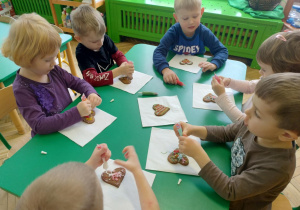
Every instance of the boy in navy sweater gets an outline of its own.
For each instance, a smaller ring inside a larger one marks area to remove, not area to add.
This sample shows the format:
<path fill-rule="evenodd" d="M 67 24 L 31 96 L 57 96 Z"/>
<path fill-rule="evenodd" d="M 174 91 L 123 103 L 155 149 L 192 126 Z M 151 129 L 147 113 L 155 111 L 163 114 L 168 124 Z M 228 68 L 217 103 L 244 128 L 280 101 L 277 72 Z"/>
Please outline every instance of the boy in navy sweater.
<path fill-rule="evenodd" d="M 196 55 L 205 53 L 205 45 L 209 48 L 211 53 L 214 55 L 213 59 L 209 62 L 202 62 L 198 64 L 204 73 L 208 70 L 212 71 L 222 66 L 228 57 L 228 50 L 217 38 L 210 30 L 200 23 L 201 18 L 205 8 L 201 8 L 201 0 L 175 0 L 174 5 L 175 13 L 173 14 L 177 23 L 170 28 L 161 40 L 159 46 L 155 49 L 153 57 L 154 65 L 158 72 L 163 74 L 164 83 L 176 84 L 179 79 L 175 72 L 170 69 L 166 57 L 169 50 L 171 50 L 177 54 L 187 54 Z"/>

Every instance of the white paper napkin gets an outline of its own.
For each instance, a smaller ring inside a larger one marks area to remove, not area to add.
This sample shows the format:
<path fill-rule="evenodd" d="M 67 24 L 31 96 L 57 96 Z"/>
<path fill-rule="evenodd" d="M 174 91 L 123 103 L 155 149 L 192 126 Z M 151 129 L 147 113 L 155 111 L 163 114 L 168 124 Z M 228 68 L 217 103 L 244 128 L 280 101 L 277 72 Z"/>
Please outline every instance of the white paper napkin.
<path fill-rule="evenodd" d="M 164 96 L 162 97 L 140 98 L 138 98 L 138 101 L 141 118 L 142 124 L 143 127 L 156 126 L 166 125 L 173 124 L 180 121 L 187 122 L 187 120 L 184 112 L 180 104 L 179 100 L 177 96 Z M 156 116 L 153 107 L 154 104 L 160 104 L 164 106 L 169 107 L 170 109 L 165 115 L 161 116 Z"/>
<path fill-rule="evenodd" d="M 133 75 L 133 79 L 132 79 L 130 84 L 126 84 L 122 83 L 119 79 L 120 77 L 124 77 L 122 75 L 115 78 L 113 83 L 111 86 L 122 90 L 128 92 L 132 94 L 134 94 L 139 90 L 154 77 L 137 71 L 134 71 Z"/>
<path fill-rule="evenodd" d="M 94 109 L 95 113 L 95 122 L 92 124 L 88 124 L 86 123 L 81 121 L 71 126 L 60 131 L 59 132 L 66 136 L 71 140 L 83 147 L 86 144 L 90 141 L 107 127 L 117 118 L 97 108 Z"/>
<path fill-rule="evenodd" d="M 216 104 L 218 103 L 208 102 L 208 103 L 203 101 L 204 96 L 205 96 L 210 93 L 211 93 L 216 96 L 216 95 L 212 89 L 212 86 L 210 85 L 203 84 L 197 83 L 193 83 L 193 108 L 198 108 L 205 109 L 222 111 L 222 109 Z M 229 97 L 232 102 L 235 103 L 235 102 L 232 89 L 228 88 L 224 88 L 226 93 Z"/>
<path fill-rule="evenodd" d="M 126 170 L 126 174 L 121 184 L 118 188 L 109 184 L 105 182 L 101 179 L 101 174 L 105 171 L 102 166 L 95 170 L 100 181 L 103 193 L 104 205 L 104 210 L 112 210 L 121 209 L 136 210 L 141 209 L 139 198 L 135 180 L 133 175 L 130 171 Z M 143 171 L 150 186 L 153 184 L 156 174 L 151 173 L 149 172 Z M 121 166 L 114 163 L 111 158 L 108 162 L 109 170 L 113 171 L 112 170 Z"/>
<path fill-rule="evenodd" d="M 178 147 L 178 139 L 173 130 L 161 129 L 153 127 L 151 131 L 151 135 L 150 139 L 148 152 L 146 164 L 146 169 L 151 170 L 163 171 L 167 172 L 185 174 L 193 175 L 197 176 L 200 171 L 200 167 L 199 166 L 194 159 L 188 156 L 189 161 L 189 165 L 185 166 L 179 164 L 172 164 L 168 162 L 168 155 Z M 200 139 L 194 136 L 189 137 L 200 143 L 202 143 Z"/>
<path fill-rule="evenodd" d="M 198 73 L 200 70 L 201 68 L 197 65 L 201 62 L 203 62 L 207 61 L 207 58 L 200 57 L 196 56 L 188 55 L 180 55 L 176 54 L 169 62 L 169 65 L 172 67 L 186 71 L 194 73 Z M 186 59 L 187 59 L 193 62 L 193 64 L 191 65 L 186 65 L 188 64 L 182 65 L 179 63 L 183 60 Z"/>

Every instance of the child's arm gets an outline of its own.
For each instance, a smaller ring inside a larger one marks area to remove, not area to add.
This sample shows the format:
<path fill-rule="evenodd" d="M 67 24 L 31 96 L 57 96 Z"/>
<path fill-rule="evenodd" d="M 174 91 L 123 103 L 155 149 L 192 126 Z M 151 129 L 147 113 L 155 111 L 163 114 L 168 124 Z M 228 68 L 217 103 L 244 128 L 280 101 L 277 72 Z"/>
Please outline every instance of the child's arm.
<path fill-rule="evenodd" d="M 259 79 L 255 80 L 248 81 L 246 80 L 240 80 L 230 79 L 230 81 L 227 87 L 231 88 L 235 90 L 243 93 L 250 94 L 254 93 L 255 89 L 256 86 L 259 81 Z"/>
<path fill-rule="evenodd" d="M 240 120 L 245 118 L 245 113 L 242 113 L 236 106 L 229 98 L 225 91 L 225 86 L 223 81 L 227 78 L 219 77 L 221 82 L 219 82 L 213 77 L 211 84 L 212 84 L 212 88 L 214 92 L 218 97 L 216 98 L 216 102 L 219 106 L 231 120 L 232 122 L 236 122 Z"/>
<path fill-rule="evenodd" d="M 210 51 L 213 55 L 214 56 L 210 62 L 211 63 L 216 65 L 217 69 L 221 67 L 224 64 L 228 57 L 228 51 L 227 49 L 218 39 L 210 30 L 203 25 L 201 24 L 200 40 L 201 39 L 202 39 L 204 43 L 204 45 L 208 47 Z"/>
<path fill-rule="evenodd" d="M 141 207 L 142 210 L 155 210 L 159 209 L 159 205 L 155 195 L 148 182 L 141 168 L 140 163 L 138 159 L 138 157 L 133 146 L 128 146 L 124 148 L 123 152 L 126 159 L 128 159 L 127 161 L 115 160 L 115 163 L 124 167 L 133 173 L 136 183 L 139 195 Z"/>
<path fill-rule="evenodd" d="M 91 167 L 95 170 L 100 166 L 103 164 L 103 157 L 107 162 L 110 159 L 111 155 L 111 151 L 110 151 L 105 143 L 99 145 L 97 145 L 94 150 L 91 156 L 86 162 L 85 164 L 89 165 Z"/>

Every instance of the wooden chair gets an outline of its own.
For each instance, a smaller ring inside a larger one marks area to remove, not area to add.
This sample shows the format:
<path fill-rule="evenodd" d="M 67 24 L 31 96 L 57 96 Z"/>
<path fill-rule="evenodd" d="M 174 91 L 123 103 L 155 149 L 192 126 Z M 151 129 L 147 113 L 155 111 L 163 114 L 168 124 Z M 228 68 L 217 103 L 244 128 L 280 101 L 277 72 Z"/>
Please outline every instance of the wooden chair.
<path fill-rule="evenodd" d="M 64 55 L 63 59 L 61 59 L 61 55 L 59 51 L 57 56 L 59 63 L 59 65 L 62 69 L 62 62 L 66 63 L 69 67 L 70 66 L 67 60 L 66 59 L 66 51 L 63 51 L 63 57 Z M 53 28 L 59 33 L 64 33 L 62 29 L 55 25 L 52 25 Z"/>
<path fill-rule="evenodd" d="M 5 16 L 0 16 L 0 22 L 9 23 L 11 23 L 15 21 L 15 19 L 11 17 Z"/>
<path fill-rule="evenodd" d="M 17 106 L 13 91 L 12 85 L 9 85 L 11 86 L 1 88 L 0 91 L 0 108 L 1 106 L 0 113 L 0 119 L 4 117 L 5 115 L 10 114 L 10 117 L 17 129 L 20 134 L 24 134 L 25 132 L 25 130 L 21 120 L 16 110 L 17 108 Z"/>
<path fill-rule="evenodd" d="M 272 210 L 292 210 L 292 207 L 288 199 L 283 194 L 279 194 L 279 196 L 273 201 L 272 206 Z"/>
<path fill-rule="evenodd" d="M 6 140 L 0 132 L 0 139 L 4 145 L 5 145 L 8 150 L 12 149 L 11 148 L 11 147 L 7 141 Z"/>

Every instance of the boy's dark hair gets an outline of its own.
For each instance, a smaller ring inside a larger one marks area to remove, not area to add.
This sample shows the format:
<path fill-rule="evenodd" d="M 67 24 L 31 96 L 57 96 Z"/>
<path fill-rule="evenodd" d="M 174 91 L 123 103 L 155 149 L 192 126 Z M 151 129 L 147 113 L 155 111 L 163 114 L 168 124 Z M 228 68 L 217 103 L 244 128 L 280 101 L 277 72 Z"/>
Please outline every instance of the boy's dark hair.
<path fill-rule="evenodd" d="M 299 121 L 300 117 L 300 73 L 289 73 L 280 73 L 271 75 L 261 79 L 257 85 L 255 90 L 255 94 L 261 99 L 274 106 L 275 110 L 274 116 L 278 121 L 278 127 L 284 129 L 296 132 L 299 137 L 300 133 L 300 125 Z"/>

